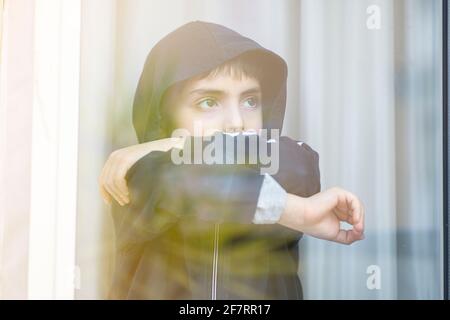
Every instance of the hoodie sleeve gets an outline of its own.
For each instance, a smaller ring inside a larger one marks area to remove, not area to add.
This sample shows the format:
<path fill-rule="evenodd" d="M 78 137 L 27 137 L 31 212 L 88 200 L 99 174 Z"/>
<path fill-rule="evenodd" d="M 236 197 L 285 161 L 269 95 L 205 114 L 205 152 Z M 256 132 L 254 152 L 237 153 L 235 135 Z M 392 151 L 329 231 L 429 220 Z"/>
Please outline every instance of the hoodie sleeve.
<path fill-rule="evenodd" d="M 251 224 L 255 213 L 259 194 L 264 177 L 253 168 L 243 165 L 174 165 L 171 160 L 170 152 L 154 151 L 143 157 L 131 167 L 126 176 L 130 192 L 131 202 L 123 207 L 115 204 L 112 208 L 112 215 L 114 223 L 118 251 L 125 254 L 136 251 L 143 242 L 151 241 L 168 231 L 183 217 L 192 216 L 192 218 L 207 221 L 224 221 Z"/>
<path fill-rule="evenodd" d="M 252 223 L 257 208 L 257 204 L 264 177 L 252 168 L 244 165 L 208 165 L 204 164 L 188 165 L 178 165 L 168 164 L 162 171 L 161 187 L 163 191 L 159 209 L 185 216 L 189 215 L 201 220 L 219 222 Z"/>
<path fill-rule="evenodd" d="M 304 197 L 309 197 L 320 192 L 321 188 L 319 162 L 319 154 L 314 150 L 305 142 L 298 141 L 286 136 L 281 136 L 279 140 L 279 148 L 280 166 L 278 172 L 271 176 L 289 193 Z"/>

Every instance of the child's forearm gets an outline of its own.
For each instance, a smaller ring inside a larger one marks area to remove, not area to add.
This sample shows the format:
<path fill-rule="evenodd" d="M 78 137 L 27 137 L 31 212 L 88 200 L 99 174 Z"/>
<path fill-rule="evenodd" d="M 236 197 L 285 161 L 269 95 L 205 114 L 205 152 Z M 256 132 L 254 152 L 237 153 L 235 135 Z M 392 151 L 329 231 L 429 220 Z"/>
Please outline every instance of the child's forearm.
<path fill-rule="evenodd" d="M 157 140 L 151 141 L 143 144 L 141 145 L 145 146 L 145 151 L 146 149 L 148 154 L 149 153 L 153 151 L 161 151 L 165 152 L 175 147 L 181 147 L 182 139 L 183 138 L 174 137 L 172 138 L 168 138 Z"/>
<path fill-rule="evenodd" d="M 358 197 L 346 190 L 336 187 L 324 191 L 307 198 L 297 196 L 292 194 L 288 194 L 285 207 L 278 223 L 284 226 L 304 233 L 317 238 L 333 241 L 345 244 L 350 244 L 364 238 L 364 207 Z M 354 227 L 351 229 L 341 229 L 341 222 L 346 222 Z"/>
<path fill-rule="evenodd" d="M 145 156 L 154 151 L 159 151 L 166 152 L 175 147 L 181 148 L 183 142 L 184 142 L 183 138 L 174 137 L 172 138 L 161 139 L 127 147 L 114 151 L 107 160 L 102 170 L 102 172 L 99 178 L 99 185 L 102 196 L 107 203 L 111 203 L 113 197 L 120 205 L 122 205 L 129 203 L 129 194 L 125 177 L 129 169 L 138 161 Z"/>
<path fill-rule="evenodd" d="M 305 204 L 305 198 L 304 198 L 288 193 L 284 210 L 281 215 L 278 224 L 282 225 L 289 228 L 302 232 L 303 232 Z"/>

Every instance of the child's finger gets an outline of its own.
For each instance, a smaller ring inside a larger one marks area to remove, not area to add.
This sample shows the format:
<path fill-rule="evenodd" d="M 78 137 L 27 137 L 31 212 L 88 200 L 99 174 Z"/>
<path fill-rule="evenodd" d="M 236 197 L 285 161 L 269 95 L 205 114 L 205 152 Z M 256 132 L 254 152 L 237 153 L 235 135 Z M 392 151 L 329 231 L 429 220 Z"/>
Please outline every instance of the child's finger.
<path fill-rule="evenodd" d="M 361 217 L 361 204 L 359 200 L 355 195 L 350 192 L 346 192 L 346 200 L 348 208 L 348 213 L 350 217 L 349 219 L 354 228 L 356 224 L 360 221 Z"/>
<path fill-rule="evenodd" d="M 122 200 L 121 200 L 120 196 L 118 196 L 116 192 L 111 188 L 111 184 L 109 183 L 108 182 L 105 186 L 106 191 L 112 196 L 112 198 L 122 206 L 123 204 Z"/>
<path fill-rule="evenodd" d="M 361 234 L 364 230 L 364 224 L 363 226 L 364 221 L 363 208 L 361 201 L 357 198 L 355 197 L 353 200 L 352 214 L 353 218 L 353 227 L 355 231 Z"/>
<path fill-rule="evenodd" d="M 111 167 L 111 171 L 110 171 L 113 175 L 112 179 L 116 192 L 124 204 L 129 202 L 128 192 L 128 188 L 126 184 L 126 180 L 125 177 L 127 170 L 128 167 L 126 163 L 125 163 L 121 160 L 119 160 L 114 163 Z"/>
<path fill-rule="evenodd" d="M 361 202 L 361 217 L 359 221 L 354 225 L 354 227 L 357 231 L 361 233 L 362 237 L 363 237 L 364 232 L 365 218 L 365 209 L 363 204 Z"/>
<path fill-rule="evenodd" d="M 359 220 L 359 212 L 358 207 L 357 200 L 356 196 L 349 192 L 345 190 L 340 190 L 339 198 L 338 203 L 334 211 L 340 221 L 343 221 L 353 225 L 355 224 L 355 221 Z"/>
<path fill-rule="evenodd" d="M 100 188 L 100 190 L 102 197 L 103 198 L 105 203 L 110 205 L 112 201 L 111 197 L 108 193 L 103 187 L 102 185 Z"/>
<path fill-rule="evenodd" d="M 355 230 L 340 230 L 334 240 L 336 242 L 344 244 L 350 244 L 358 240 L 360 240 L 360 236 L 359 233 L 355 232 Z"/>
<path fill-rule="evenodd" d="M 104 170 L 106 170 L 105 177 L 106 182 L 105 184 L 105 188 L 112 197 L 122 206 L 123 206 L 125 202 L 124 201 L 121 196 L 119 191 L 114 182 L 114 176 L 112 176 L 112 175 L 114 171 L 110 170 L 112 169 L 112 165 L 110 165 Z"/>

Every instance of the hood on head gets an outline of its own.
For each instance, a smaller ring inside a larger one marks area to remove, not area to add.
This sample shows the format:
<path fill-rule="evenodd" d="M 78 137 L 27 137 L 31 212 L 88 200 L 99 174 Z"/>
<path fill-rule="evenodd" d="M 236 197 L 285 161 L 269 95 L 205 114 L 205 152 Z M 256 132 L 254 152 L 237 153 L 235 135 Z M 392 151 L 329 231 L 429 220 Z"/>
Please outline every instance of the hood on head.
<path fill-rule="evenodd" d="M 148 55 L 142 71 L 136 91 L 133 104 L 133 123 L 139 143 L 165 138 L 163 130 L 163 118 L 161 114 L 161 104 L 164 93 L 172 85 L 207 72 L 232 59 L 245 54 L 253 62 L 263 67 L 263 79 L 260 79 L 262 91 L 263 121 L 263 128 L 270 129 L 282 129 L 286 103 L 287 67 L 286 63 L 281 57 L 250 39 L 245 37 L 234 31 L 221 25 L 202 21 L 194 21 L 183 25 L 167 35 L 156 44 Z"/>

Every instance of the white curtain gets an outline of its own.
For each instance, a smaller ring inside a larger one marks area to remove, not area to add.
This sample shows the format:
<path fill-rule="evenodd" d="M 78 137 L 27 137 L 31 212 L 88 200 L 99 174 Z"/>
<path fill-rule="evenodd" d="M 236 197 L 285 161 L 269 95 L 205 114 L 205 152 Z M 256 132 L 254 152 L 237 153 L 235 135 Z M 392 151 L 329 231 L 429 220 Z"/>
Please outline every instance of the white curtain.
<path fill-rule="evenodd" d="M 0 299 L 25 299 L 27 295 L 28 235 L 30 186 L 30 175 L 32 88 L 32 63 L 33 57 L 23 53 L 32 51 L 33 4 L 23 0 L 17 0 L 14 4 L 6 3 L 0 8 L 2 28 L 0 71 L 1 75 L 0 98 L 0 260 Z"/>
<path fill-rule="evenodd" d="M 74 282 L 77 163 L 79 72 L 80 0 L 8 0 L 0 2 L 2 40 L 0 58 L 0 284 L 0 299 L 24 299 L 29 298 L 52 299 L 72 299 L 74 295 Z"/>
<path fill-rule="evenodd" d="M 301 246 L 302 278 L 305 285 L 306 298 L 418 299 L 441 298 L 441 275 L 442 185 L 441 40 L 441 2 L 418 0 L 403 1 L 319 0 L 303 0 L 301 6 L 300 93 L 299 129 L 303 138 L 319 150 L 323 188 L 339 185 L 351 190 L 361 197 L 366 207 L 366 239 L 348 247 L 307 237 Z M 369 29 L 366 23 L 370 16 L 365 10 L 375 4 L 379 10 L 380 28 Z M 372 270 L 376 270 L 380 287 L 367 286 Z"/>
<path fill-rule="evenodd" d="M 102 298 L 107 290 L 111 269 L 113 238 L 110 218 L 98 195 L 96 181 L 106 156 L 114 149 L 136 143 L 131 121 L 131 106 L 134 92 L 146 55 L 160 38 L 182 24 L 192 20 L 204 20 L 223 24 L 257 41 L 284 57 L 289 64 L 288 104 L 283 133 L 307 142 L 319 152 L 323 189 L 338 185 L 349 189 L 361 197 L 366 207 L 366 240 L 348 247 L 307 237 L 301 243 L 300 273 L 307 299 L 334 298 L 402 299 L 407 298 L 440 298 L 442 282 L 441 231 L 442 227 L 441 78 L 441 6 L 438 0 L 412 0 L 406 1 L 374 0 L 231 1 L 191 0 L 150 1 L 146 0 L 99 0 L 82 2 L 82 46 L 80 108 L 80 136 L 77 263 L 81 274 L 81 282 L 77 298 Z"/>

